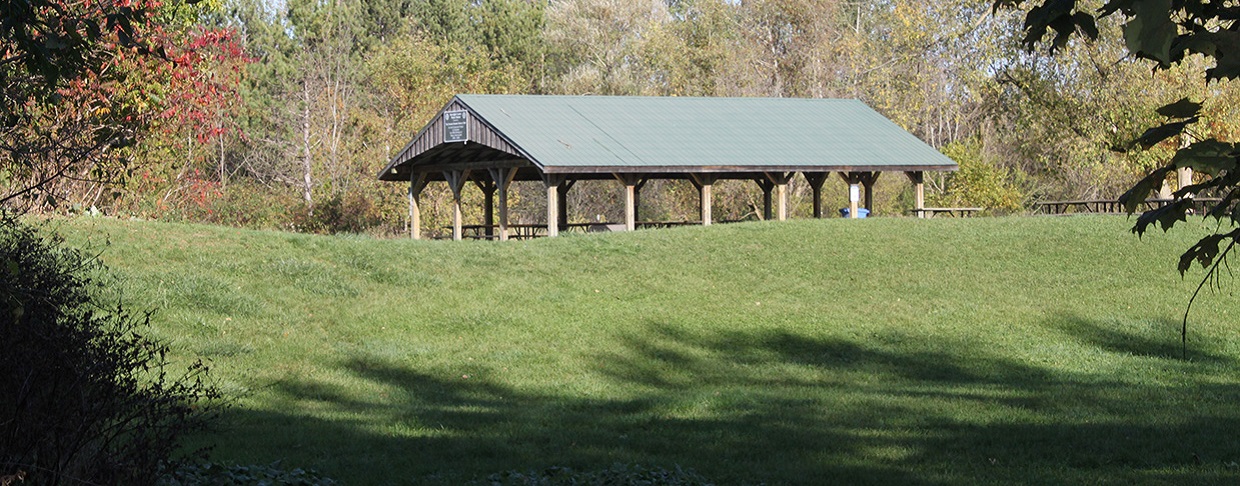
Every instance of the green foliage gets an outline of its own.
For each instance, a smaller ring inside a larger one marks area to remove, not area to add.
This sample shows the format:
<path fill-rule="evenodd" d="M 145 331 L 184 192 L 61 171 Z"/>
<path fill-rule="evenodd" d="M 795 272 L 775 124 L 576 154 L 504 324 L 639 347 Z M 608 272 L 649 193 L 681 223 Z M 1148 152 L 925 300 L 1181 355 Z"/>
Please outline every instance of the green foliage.
<path fill-rule="evenodd" d="M 39 103 L 55 100 L 56 89 L 65 87 L 69 81 L 89 73 L 99 73 L 108 62 L 108 42 L 118 42 L 126 48 L 150 48 L 144 42 L 146 22 L 152 12 L 152 6 L 144 2 L 122 4 L 108 1 L 82 4 L 56 0 L 6 1 L 0 3 L 0 41 L 6 48 L 0 66 L 0 84 L 4 89 L 0 102 L 0 127 L 7 129 L 20 122 L 29 101 Z"/>
<path fill-rule="evenodd" d="M 420 29 L 424 31 L 429 37 L 442 40 L 447 43 L 470 45 L 477 41 L 477 32 L 471 27 L 470 8 L 475 3 L 468 0 L 416 0 L 413 5 L 411 18 L 415 20 Z"/>
<path fill-rule="evenodd" d="M 321 200 L 312 214 L 305 212 L 298 213 L 293 219 L 293 227 L 300 231 L 331 234 L 340 233 L 349 233 L 360 234 L 381 226 L 386 216 L 380 207 L 376 206 L 370 198 L 353 192 L 334 195 L 326 200 Z"/>
<path fill-rule="evenodd" d="M 546 0 L 491 0 L 476 7 L 479 11 L 476 23 L 480 42 L 490 50 L 493 59 L 500 65 L 514 65 L 533 70 L 542 64 L 546 49 L 543 31 L 546 22 L 545 18 Z"/>
<path fill-rule="evenodd" d="M 107 0 L 95 2 L 52 0 L 12 1 L 0 0 L 0 90 L 0 172 L 5 183 L 0 186 L 0 206 L 12 210 L 46 209 L 79 195 L 65 188 L 81 181 L 113 182 L 130 167 L 125 153 L 148 128 L 153 110 L 149 107 L 157 96 L 145 89 L 154 76 L 151 63 L 163 54 L 164 33 L 152 20 L 161 5 L 157 2 Z"/>
<path fill-rule="evenodd" d="M 466 49 L 480 48 L 486 52 L 480 54 L 490 57 L 499 66 L 506 66 L 526 73 L 530 77 L 541 63 L 546 52 L 543 30 L 545 23 L 546 0 L 494 0 L 483 2 L 463 0 L 413 0 L 409 17 L 417 26 L 416 35 L 431 39 L 441 46 L 460 46 Z"/>
<path fill-rule="evenodd" d="M 225 188 L 200 174 L 192 174 L 183 178 L 178 187 L 166 188 L 162 185 L 147 186 L 141 183 L 131 184 L 125 196 L 112 203 L 110 210 L 115 214 L 145 219 L 157 219 L 169 221 L 196 221 L 245 228 L 268 229 L 288 229 L 292 216 L 301 204 L 293 195 L 283 192 L 271 191 L 269 187 L 246 179 L 239 180 Z M 140 191 L 134 188 L 139 185 L 143 185 Z"/>
<path fill-rule="evenodd" d="M 0 474 L 23 473 L 32 484 L 151 484 L 178 451 L 185 434 L 202 428 L 211 413 L 204 405 L 217 396 L 214 389 L 203 381 L 208 368 L 197 360 L 182 377 L 169 376 L 168 345 L 148 337 L 150 314 L 133 314 L 108 296 L 109 283 L 97 259 L 65 246 L 59 238 L 41 236 L 36 230 L 5 214 L 0 219 L 0 341 L 4 347 L 0 360 Z"/>
<path fill-rule="evenodd" d="M 292 212 L 299 207 L 300 202 L 287 194 L 272 191 L 266 186 L 242 180 L 221 191 L 219 197 L 213 200 L 204 208 L 198 208 L 198 215 L 184 214 L 179 219 L 186 221 L 198 221 L 244 228 L 267 229 L 286 229 Z"/>
<path fill-rule="evenodd" d="M 518 93 L 528 82 L 517 68 L 496 62 L 486 52 L 472 49 L 467 45 L 432 40 L 419 36 L 410 36 L 393 41 L 390 45 L 383 46 L 371 57 L 366 66 L 367 74 L 391 106 L 399 126 L 412 132 L 420 128 L 417 124 L 437 113 L 447 99 L 458 93 Z"/>
<path fill-rule="evenodd" d="M 997 166 L 987 158 L 979 141 L 974 139 L 961 142 L 954 142 L 943 147 L 940 151 L 959 164 L 959 171 L 946 175 L 943 193 L 931 200 L 933 205 L 952 207 L 964 206 L 973 207 L 981 207 L 993 213 L 1008 214 L 1020 211 L 1025 207 L 1026 196 L 1020 189 L 1015 175 L 1011 170 Z"/>
<path fill-rule="evenodd" d="M 647 94 L 648 81 L 652 76 L 642 61 L 652 50 L 648 50 L 661 29 L 671 20 L 665 2 L 654 0 L 622 1 L 618 0 L 567 0 L 553 3 L 548 7 L 546 35 L 560 81 L 555 91 L 572 94 L 629 95 Z"/>
<path fill-rule="evenodd" d="M 993 102 L 1002 113 L 1001 122 L 986 135 L 989 144 L 1008 147 L 1006 157 L 1035 183 L 1035 197 L 1049 199 L 1080 199 L 1113 198 L 1128 188 L 1135 179 L 1160 163 L 1161 157 L 1169 156 L 1171 148 L 1160 146 L 1151 152 L 1116 152 L 1114 148 L 1127 146 L 1157 119 L 1154 109 L 1184 96 L 1184 90 L 1198 90 L 1200 86 L 1183 82 L 1192 73 L 1201 71 L 1198 66 L 1185 66 L 1163 76 L 1151 77 L 1147 68 L 1124 58 L 1127 54 L 1119 42 L 1076 42 L 1056 50 L 1055 58 L 1019 53 L 996 77 L 998 88 Z M 1119 36 L 1120 27 L 1112 18 L 1097 24 L 1103 34 Z"/>

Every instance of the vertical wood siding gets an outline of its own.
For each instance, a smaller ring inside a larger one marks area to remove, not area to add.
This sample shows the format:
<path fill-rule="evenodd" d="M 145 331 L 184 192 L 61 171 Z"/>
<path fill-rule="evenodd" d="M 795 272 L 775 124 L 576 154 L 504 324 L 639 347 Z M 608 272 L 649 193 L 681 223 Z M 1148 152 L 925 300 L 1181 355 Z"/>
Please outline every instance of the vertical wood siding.
<path fill-rule="evenodd" d="M 470 112 L 468 122 L 468 137 L 469 143 L 478 143 L 491 148 L 511 154 L 515 157 L 522 157 L 518 148 L 508 142 L 498 133 L 458 99 L 455 99 L 442 110 L 449 111 L 465 110 Z M 436 118 L 419 133 L 412 143 L 401 152 L 396 159 L 398 165 L 402 165 L 435 147 L 444 143 L 445 131 L 443 111 Z"/>

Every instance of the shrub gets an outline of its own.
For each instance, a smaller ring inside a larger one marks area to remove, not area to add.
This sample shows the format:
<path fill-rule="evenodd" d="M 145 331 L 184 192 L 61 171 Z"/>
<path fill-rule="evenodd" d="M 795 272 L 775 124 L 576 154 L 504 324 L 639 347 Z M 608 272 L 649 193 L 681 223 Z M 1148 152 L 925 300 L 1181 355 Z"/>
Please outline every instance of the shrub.
<path fill-rule="evenodd" d="M 1020 174 L 996 164 L 987 158 L 979 141 L 974 139 L 961 142 L 954 142 L 943 147 L 941 151 L 959 164 L 960 170 L 948 175 L 942 200 L 932 201 L 935 205 L 950 206 L 977 206 L 987 209 L 990 213 L 1007 214 L 1020 211 L 1025 205 L 1026 194 L 1016 181 Z"/>
<path fill-rule="evenodd" d="M 240 181 L 228 186 L 221 197 L 213 201 L 208 214 L 184 218 L 188 220 L 253 229 L 283 229 L 291 217 L 299 203 L 298 199 L 286 193 L 271 190 L 264 186 L 250 182 Z"/>
<path fill-rule="evenodd" d="M 299 230 L 307 232 L 332 234 L 341 233 L 363 233 L 383 225 L 384 219 L 381 208 L 364 195 L 351 192 L 331 196 L 315 205 L 313 213 L 303 211 L 294 217 L 294 226 Z"/>
<path fill-rule="evenodd" d="M 141 334 L 149 325 L 150 313 L 132 314 L 120 303 L 104 298 L 106 269 L 94 257 L 65 246 L 59 237 L 47 237 L 10 215 L 0 214 L 0 385 L 0 476 L 24 473 L 26 484 L 153 484 L 178 449 L 180 436 L 205 426 L 216 391 L 203 381 L 208 369 L 198 361 L 179 377 L 168 376 L 167 346 Z"/>

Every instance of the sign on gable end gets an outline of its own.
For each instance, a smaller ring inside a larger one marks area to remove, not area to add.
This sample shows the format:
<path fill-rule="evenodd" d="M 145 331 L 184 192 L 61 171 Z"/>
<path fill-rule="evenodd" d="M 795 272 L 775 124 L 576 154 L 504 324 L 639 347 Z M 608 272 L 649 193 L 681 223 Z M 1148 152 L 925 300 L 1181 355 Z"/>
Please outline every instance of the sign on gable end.
<path fill-rule="evenodd" d="M 443 113 L 444 127 L 444 143 L 467 142 L 468 138 L 468 111 L 464 110 L 448 111 Z"/>

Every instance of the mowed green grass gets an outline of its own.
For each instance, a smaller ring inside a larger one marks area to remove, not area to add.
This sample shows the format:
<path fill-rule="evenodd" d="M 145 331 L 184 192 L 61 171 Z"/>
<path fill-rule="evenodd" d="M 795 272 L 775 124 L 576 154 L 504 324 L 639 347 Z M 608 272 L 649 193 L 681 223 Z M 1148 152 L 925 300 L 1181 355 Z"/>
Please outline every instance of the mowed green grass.
<path fill-rule="evenodd" d="M 1171 234 L 1131 235 L 1123 217 L 807 220 L 573 236 L 524 242 L 389 241 L 249 231 L 207 226 L 87 219 L 52 222 L 73 241 L 101 247 L 131 306 L 155 309 L 155 334 L 174 343 L 175 359 L 208 358 L 217 384 L 234 400 L 217 434 L 201 437 L 217 461 L 313 468 L 348 484 L 456 484 L 497 472 L 562 466 L 595 470 L 618 462 L 693 469 L 722 484 L 1094 484 L 1228 484 L 1240 481 L 1240 303 L 1228 278 L 1223 291 L 1205 294 L 1192 313 L 1188 356 L 1180 357 L 1179 320 L 1200 273 L 1182 281 L 1174 268 L 1178 255 L 1209 228 L 1195 223 Z"/>

